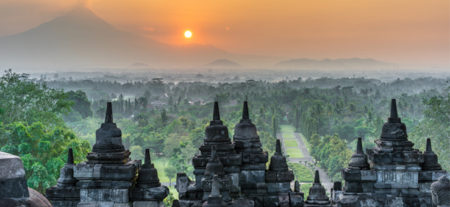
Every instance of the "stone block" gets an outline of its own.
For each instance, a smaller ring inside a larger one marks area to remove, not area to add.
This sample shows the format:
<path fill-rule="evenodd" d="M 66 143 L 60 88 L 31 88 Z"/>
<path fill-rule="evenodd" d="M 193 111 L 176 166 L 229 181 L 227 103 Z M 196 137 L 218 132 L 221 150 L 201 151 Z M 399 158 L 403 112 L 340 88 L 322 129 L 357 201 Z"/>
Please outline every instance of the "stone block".
<path fill-rule="evenodd" d="M 53 206 L 54 207 L 77 207 L 77 206 L 79 202 L 77 201 L 66 201 L 60 200 L 62 201 L 56 201 L 52 200 L 51 203 Z"/>
<path fill-rule="evenodd" d="M 377 181 L 375 184 L 375 188 L 418 188 L 418 172 L 404 171 L 377 171 Z"/>
<path fill-rule="evenodd" d="M 80 192 L 80 202 L 84 203 L 87 202 L 103 202 L 122 203 L 128 203 L 129 201 L 129 190 L 127 189 L 81 189 Z"/>
<path fill-rule="evenodd" d="M 162 201 L 169 193 L 169 189 L 165 186 L 159 186 L 161 187 L 147 188 L 136 188 L 132 190 L 131 195 L 133 201 Z"/>
<path fill-rule="evenodd" d="M 25 172 L 21 159 L 17 156 L 8 153 L 0 152 L 0 189 L 9 189 L 7 190 L 0 190 L 0 199 L 7 198 L 20 198 L 29 196 L 28 188 L 26 183 Z"/>
<path fill-rule="evenodd" d="M 294 192 L 290 192 L 292 193 L 289 193 L 289 197 L 290 203 L 289 203 L 290 205 L 288 206 L 293 207 L 303 207 L 304 203 L 304 198 L 303 193 Z"/>
<path fill-rule="evenodd" d="M 267 192 L 270 193 L 287 193 L 291 191 L 290 184 L 289 182 L 284 182 L 286 183 L 267 183 Z"/>
<path fill-rule="evenodd" d="M 290 182 L 294 180 L 294 173 L 293 175 L 292 171 L 266 171 L 266 176 L 265 174 L 266 180 L 266 182 Z"/>
<path fill-rule="evenodd" d="M 344 168 L 346 169 L 343 169 L 341 173 L 342 173 L 342 177 L 345 181 L 350 182 L 361 182 L 361 171 L 354 169 Z"/>
<path fill-rule="evenodd" d="M 256 189 L 256 184 L 259 183 L 265 182 L 265 170 L 252 171 L 242 170 L 239 178 L 241 186 L 242 186 L 245 188 L 253 188 L 253 185 Z"/>
<path fill-rule="evenodd" d="M 77 207 L 132 207 L 132 205 L 128 203 L 120 203 L 104 201 L 105 202 L 101 201 L 97 202 L 80 202 Z"/>
<path fill-rule="evenodd" d="M 106 180 L 123 180 L 127 181 L 132 180 L 136 176 L 138 167 L 136 163 L 130 162 L 124 165 L 106 164 L 92 164 L 82 163 L 75 166 L 74 171 L 74 177 L 79 180 L 93 180 L 97 179 Z"/>
<path fill-rule="evenodd" d="M 164 203 L 160 201 L 137 201 L 133 202 L 133 207 L 164 207 Z"/>
<path fill-rule="evenodd" d="M 447 174 L 447 172 L 442 170 L 438 170 L 440 171 L 420 171 L 419 174 L 419 182 L 433 182 L 439 179 L 439 177 L 440 177 Z"/>
<path fill-rule="evenodd" d="M 108 189 L 106 188 L 113 189 L 127 189 L 129 188 L 134 184 L 130 181 L 120 181 L 102 180 L 79 180 L 81 181 L 77 182 L 77 187 L 83 188 L 94 189 Z"/>
<path fill-rule="evenodd" d="M 360 171 L 361 177 L 361 181 L 370 182 L 375 182 L 377 179 L 377 173 L 375 171 L 371 170 L 362 170 Z"/>

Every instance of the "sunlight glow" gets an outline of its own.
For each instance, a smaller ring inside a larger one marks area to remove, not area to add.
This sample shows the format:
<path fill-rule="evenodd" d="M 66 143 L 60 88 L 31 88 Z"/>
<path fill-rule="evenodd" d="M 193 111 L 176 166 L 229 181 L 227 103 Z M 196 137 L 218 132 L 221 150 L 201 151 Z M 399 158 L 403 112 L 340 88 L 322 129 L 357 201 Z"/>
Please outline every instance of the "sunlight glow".
<path fill-rule="evenodd" d="M 186 30 L 184 33 L 184 35 L 186 39 L 190 39 L 192 36 L 192 32 L 190 30 Z"/>

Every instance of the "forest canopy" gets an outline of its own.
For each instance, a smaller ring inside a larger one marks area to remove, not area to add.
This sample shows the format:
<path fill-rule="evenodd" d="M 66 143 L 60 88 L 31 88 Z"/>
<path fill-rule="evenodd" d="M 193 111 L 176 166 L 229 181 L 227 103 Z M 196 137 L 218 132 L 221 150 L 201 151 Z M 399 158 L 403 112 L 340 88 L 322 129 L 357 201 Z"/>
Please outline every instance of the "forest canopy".
<path fill-rule="evenodd" d="M 55 184 L 66 158 L 67 148 L 73 148 L 76 162 L 82 162 L 95 140 L 95 132 L 103 121 L 107 101 L 112 101 L 115 122 L 122 131 L 123 144 L 131 151 L 132 159 L 143 159 L 145 149 L 149 148 L 161 181 L 170 186 L 178 172 L 184 171 L 192 174 L 191 159 L 203 142 L 205 129 L 212 117 L 213 100 L 219 99 L 222 117 L 232 139 L 234 126 L 241 120 L 242 102 L 247 99 L 249 103 L 250 117 L 257 128 L 264 150 L 273 155 L 276 138 L 282 137 L 282 126 L 292 126 L 295 132 L 303 137 L 309 152 L 315 161 L 312 165 L 290 164 L 298 179 L 310 182 L 313 167 L 323 168 L 333 182 L 342 180 L 340 173 L 354 151 L 356 137 L 362 137 L 364 148 L 374 147 L 374 140 L 379 138 L 382 126 L 388 117 L 390 99 L 397 98 L 399 114 L 408 129 L 409 138 L 415 143 L 415 147 L 424 150 L 426 138 L 431 138 L 434 151 L 438 154 L 441 165 L 446 169 L 450 169 L 449 145 L 450 119 L 449 87 L 448 80 L 432 78 L 402 79 L 386 82 L 374 79 L 356 78 L 327 78 L 286 80 L 273 82 L 251 80 L 242 82 L 172 82 L 157 78 L 147 81 L 117 81 L 89 79 L 77 80 L 56 76 L 51 80 L 42 75 L 40 79 L 33 79 L 28 75 L 15 73 L 8 69 L 0 79 L 0 150 L 18 155 L 23 159 L 29 186 L 42 191 Z M 286 156 L 302 156 L 302 154 L 285 151 Z M 295 142 L 285 142 L 296 146 Z"/>

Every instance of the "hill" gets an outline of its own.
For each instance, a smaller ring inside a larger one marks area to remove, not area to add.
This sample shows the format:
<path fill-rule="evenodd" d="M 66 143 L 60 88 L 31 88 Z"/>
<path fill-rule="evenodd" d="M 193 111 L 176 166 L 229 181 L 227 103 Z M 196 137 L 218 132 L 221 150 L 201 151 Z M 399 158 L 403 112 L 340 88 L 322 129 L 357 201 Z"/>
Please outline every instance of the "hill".
<path fill-rule="evenodd" d="M 232 61 L 228 59 L 217 59 L 211 62 L 206 65 L 208 67 L 237 67 L 242 66 L 239 63 Z"/>
<path fill-rule="evenodd" d="M 325 59 L 321 60 L 302 58 L 292 59 L 278 62 L 275 66 L 280 68 L 313 69 L 348 69 L 381 68 L 387 68 L 392 67 L 395 65 L 369 58 L 366 59 L 362 58 L 353 58 L 331 59 Z"/>

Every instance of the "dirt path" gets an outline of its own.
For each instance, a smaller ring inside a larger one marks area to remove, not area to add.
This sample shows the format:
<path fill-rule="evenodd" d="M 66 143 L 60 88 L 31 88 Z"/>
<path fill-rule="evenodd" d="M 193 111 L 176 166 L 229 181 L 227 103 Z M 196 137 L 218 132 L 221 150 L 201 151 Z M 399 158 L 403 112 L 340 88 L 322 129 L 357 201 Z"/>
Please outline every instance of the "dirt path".
<path fill-rule="evenodd" d="M 307 158 L 308 158 L 312 164 L 313 161 L 313 157 L 310 154 L 305 143 L 303 142 L 304 138 L 302 134 L 300 133 L 295 133 L 295 136 L 299 144 L 299 147 L 306 159 Z M 320 178 L 322 183 L 325 187 L 328 190 L 332 188 L 333 184 L 326 172 L 323 169 L 316 166 L 316 169 L 319 170 Z"/>
<path fill-rule="evenodd" d="M 296 140 L 298 144 L 298 148 L 299 148 L 303 155 L 303 157 L 301 158 L 288 158 L 288 161 L 294 163 L 299 163 L 304 164 L 305 162 L 313 164 L 314 163 L 314 159 L 313 158 L 310 154 L 307 148 L 307 146 L 304 142 L 302 138 L 304 136 L 300 133 L 294 133 Z M 320 171 L 319 172 L 320 178 L 322 185 L 326 188 L 327 192 L 329 192 L 333 185 L 332 181 L 331 180 L 325 171 L 321 168 L 315 165 L 315 169 Z M 282 134 L 281 132 L 277 134 L 277 136 L 280 140 L 282 144 L 283 150 L 286 151 Z"/>
<path fill-rule="evenodd" d="M 321 168 L 317 166 L 314 167 L 316 168 L 314 169 L 319 170 L 320 179 L 322 184 L 327 190 L 329 192 L 333 185 L 333 183 L 327 174 L 326 171 Z M 305 143 L 303 141 L 302 137 L 304 138 L 302 134 L 300 133 L 295 133 L 295 136 L 299 144 L 299 147 L 302 152 L 304 156 L 304 158 L 307 158 L 311 163 L 313 162 L 313 158 L 310 154 Z"/>

